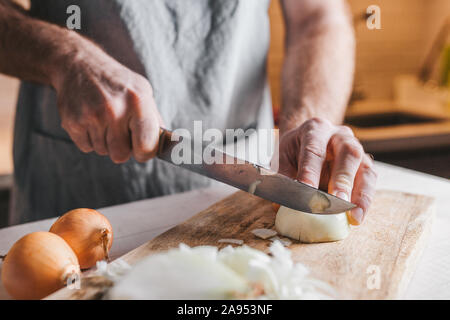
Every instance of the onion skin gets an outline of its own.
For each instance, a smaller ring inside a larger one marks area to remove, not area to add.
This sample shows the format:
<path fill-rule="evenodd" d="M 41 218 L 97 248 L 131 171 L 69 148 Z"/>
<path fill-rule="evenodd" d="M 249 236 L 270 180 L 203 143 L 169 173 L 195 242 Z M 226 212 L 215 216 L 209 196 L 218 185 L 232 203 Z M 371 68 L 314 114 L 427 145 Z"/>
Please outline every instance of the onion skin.
<path fill-rule="evenodd" d="M 27 300 L 41 299 L 63 287 L 67 284 L 68 277 L 74 274 L 81 274 L 76 255 L 66 242 L 61 237 L 49 232 L 34 232 L 23 237 L 14 244 L 6 256 L 2 266 L 2 281 L 4 286 L 7 291 L 14 299 Z"/>
<path fill-rule="evenodd" d="M 59 218 L 50 228 L 50 232 L 57 234 L 65 240 L 73 250 L 78 258 L 81 269 L 87 269 L 95 266 L 96 262 L 109 258 L 109 251 L 112 245 L 113 239 L 113 233 L 111 225 L 106 217 L 101 214 L 97 211 L 92 209 L 81 208 L 69 211 Z"/>

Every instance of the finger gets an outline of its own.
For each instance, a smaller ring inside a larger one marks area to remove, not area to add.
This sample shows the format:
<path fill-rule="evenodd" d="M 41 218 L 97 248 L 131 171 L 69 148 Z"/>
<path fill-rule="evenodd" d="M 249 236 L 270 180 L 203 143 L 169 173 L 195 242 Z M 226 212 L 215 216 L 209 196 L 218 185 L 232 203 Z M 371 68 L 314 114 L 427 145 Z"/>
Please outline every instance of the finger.
<path fill-rule="evenodd" d="M 330 179 L 331 173 L 331 169 L 332 169 L 330 161 L 326 160 L 323 166 L 320 178 L 319 187 L 319 189 L 323 191 L 328 192 L 328 184 Z"/>
<path fill-rule="evenodd" d="M 297 165 L 297 180 L 298 180 L 318 189 L 322 170 L 326 160 L 328 143 L 334 131 L 325 124 L 320 123 L 317 125 L 313 125 L 313 127 L 301 133 L 301 142 Z"/>
<path fill-rule="evenodd" d="M 92 144 L 94 151 L 98 154 L 102 156 L 108 155 L 108 150 L 106 144 L 106 131 L 105 133 L 106 128 L 102 128 L 98 126 L 91 126 L 88 131 Z"/>
<path fill-rule="evenodd" d="M 132 151 L 133 157 L 139 162 L 144 162 L 156 156 L 159 140 L 160 124 L 162 120 L 157 110 L 155 102 L 152 96 L 147 92 L 141 93 L 129 92 L 127 99 L 128 107 L 132 110 L 132 115 L 129 122 L 129 130 L 131 131 Z"/>
<path fill-rule="evenodd" d="M 281 205 L 277 203 L 273 202 L 272 203 L 272 208 L 274 212 L 278 212 L 279 209 Z"/>
<path fill-rule="evenodd" d="M 82 152 L 87 153 L 91 152 L 94 150 L 88 133 L 86 129 L 85 131 L 81 132 L 76 135 L 71 136 L 72 139 L 76 145 Z"/>
<path fill-rule="evenodd" d="M 364 155 L 363 159 L 356 175 L 351 199 L 353 203 L 357 205 L 357 208 L 351 210 L 349 217 L 349 222 L 354 225 L 358 225 L 362 223 L 372 201 L 373 196 L 374 196 L 377 177 L 377 174 L 373 167 L 373 161 L 368 155 Z"/>
<path fill-rule="evenodd" d="M 364 154 L 363 149 L 357 139 L 352 136 L 337 133 L 330 138 L 330 148 L 334 156 L 329 184 L 329 191 L 338 197 L 348 201 L 352 192 L 355 176 L 360 166 L 363 154 Z"/>
<path fill-rule="evenodd" d="M 127 127 L 122 126 L 122 128 L 118 126 L 111 126 L 106 129 L 106 141 L 107 145 L 108 153 L 111 159 L 115 163 L 123 163 L 129 160 L 131 156 L 131 140 L 130 133 Z"/>
<path fill-rule="evenodd" d="M 67 121 L 62 124 L 63 127 L 69 135 L 72 140 L 75 144 L 82 152 L 87 153 L 91 152 L 93 151 L 93 147 L 88 133 L 86 129 L 80 126 L 74 124 L 70 125 L 67 125 Z"/>
<path fill-rule="evenodd" d="M 158 122 L 153 119 L 135 120 L 131 119 L 130 126 L 132 137 L 132 149 L 133 155 L 136 160 L 140 162 L 144 162 L 156 156 L 158 148 L 159 136 L 159 127 Z"/>

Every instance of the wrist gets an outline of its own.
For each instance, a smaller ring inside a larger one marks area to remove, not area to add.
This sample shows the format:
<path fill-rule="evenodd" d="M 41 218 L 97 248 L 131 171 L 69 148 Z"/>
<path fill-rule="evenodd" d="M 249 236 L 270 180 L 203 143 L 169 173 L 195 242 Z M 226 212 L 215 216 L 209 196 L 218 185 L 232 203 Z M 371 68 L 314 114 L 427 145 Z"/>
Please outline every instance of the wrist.
<path fill-rule="evenodd" d="M 311 118 L 315 116 L 314 115 L 306 113 L 302 109 L 298 110 L 294 113 L 285 113 L 281 114 L 280 119 L 279 127 L 280 131 L 280 138 L 287 133 L 292 130 L 299 127 L 300 126 L 306 121 Z"/>
<path fill-rule="evenodd" d="M 58 46 L 51 58 L 50 65 L 53 67 L 49 68 L 51 85 L 58 91 L 65 79 L 71 72 L 74 66 L 80 61 L 82 61 L 82 55 L 85 39 L 74 31 L 63 29 L 60 40 L 65 44 Z"/>

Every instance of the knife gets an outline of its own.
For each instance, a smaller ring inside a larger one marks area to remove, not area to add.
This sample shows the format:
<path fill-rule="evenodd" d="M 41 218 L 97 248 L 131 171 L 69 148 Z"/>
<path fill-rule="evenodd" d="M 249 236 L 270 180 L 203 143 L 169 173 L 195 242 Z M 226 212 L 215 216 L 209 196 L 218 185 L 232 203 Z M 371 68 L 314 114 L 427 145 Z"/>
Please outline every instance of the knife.
<path fill-rule="evenodd" d="M 206 146 L 215 159 L 221 159 L 220 163 L 207 163 L 202 159 L 205 146 L 201 144 L 203 148 L 194 148 L 194 142 L 186 137 L 175 136 L 171 131 L 160 128 L 159 146 L 157 156 L 158 158 L 173 164 L 232 186 L 260 197 L 290 208 L 304 212 L 316 214 L 335 214 L 344 212 L 356 207 L 354 204 L 300 182 L 256 164 L 236 158 L 216 148 Z M 184 163 L 179 160 L 175 161 L 172 152 L 179 143 L 184 143 L 175 150 L 179 153 L 179 148 L 189 148 L 192 162 Z"/>

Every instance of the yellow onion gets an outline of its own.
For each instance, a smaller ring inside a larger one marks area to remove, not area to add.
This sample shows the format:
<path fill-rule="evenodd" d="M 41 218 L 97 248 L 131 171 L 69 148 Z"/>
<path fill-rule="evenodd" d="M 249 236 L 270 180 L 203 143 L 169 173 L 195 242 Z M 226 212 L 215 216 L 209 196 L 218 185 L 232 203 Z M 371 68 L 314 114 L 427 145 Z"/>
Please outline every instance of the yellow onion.
<path fill-rule="evenodd" d="M 15 243 L 5 257 L 2 267 L 2 281 L 5 288 L 10 295 L 16 299 L 41 299 L 63 287 L 77 277 L 79 277 L 80 269 L 76 255 L 66 242 L 61 237 L 49 232 L 34 232 L 23 237 Z"/>
<path fill-rule="evenodd" d="M 109 259 L 109 253 L 113 240 L 113 233 L 112 228 L 107 218 L 97 211 L 92 209 L 81 208 L 69 211 L 59 218 L 50 228 L 50 232 L 57 234 L 65 240 L 73 250 L 77 256 L 81 269 L 86 269 L 95 265 L 97 261 Z"/>

